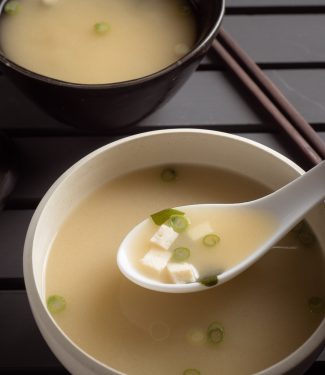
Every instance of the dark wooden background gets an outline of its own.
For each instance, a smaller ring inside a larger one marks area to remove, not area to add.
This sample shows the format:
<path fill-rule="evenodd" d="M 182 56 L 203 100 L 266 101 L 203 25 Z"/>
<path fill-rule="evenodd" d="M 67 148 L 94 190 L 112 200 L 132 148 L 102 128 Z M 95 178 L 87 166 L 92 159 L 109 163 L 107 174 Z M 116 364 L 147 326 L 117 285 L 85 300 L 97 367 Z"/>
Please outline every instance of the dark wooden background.
<path fill-rule="evenodd" d="M 237 134 L 262 143 L 286 155 L 305 168 L 310 167 L 295 147 L 274 125 L 268 117 L 232 76 L 227 73 L 212 52 L 202 63 L 183 89 L 166 105 L 133 128 L 111 135 L 94 131 L 86 133 L 49 118 L 18 92 L 4 77 L 0 75 L 0 130 L 14 141 L 19 162 L 18 180 L 15 188 L 0 215 L 0 374 L 62 374 L 66 372 L 47 347 L 35 324 L 27 301 L 22 272 L 22 256 L 25 233 L 34 210 L 42 196 L 58 176 L 81 157 L 100 146 L 127 135 L 157 129 L 180 127 L 191 127 L 217 130 Z M 228 0 L 226 15 L 223 26 L 242 46 L 278 86 L 325 141 L 325 0 Z M 325 351 L 307 374 L 325 374 Z"/>

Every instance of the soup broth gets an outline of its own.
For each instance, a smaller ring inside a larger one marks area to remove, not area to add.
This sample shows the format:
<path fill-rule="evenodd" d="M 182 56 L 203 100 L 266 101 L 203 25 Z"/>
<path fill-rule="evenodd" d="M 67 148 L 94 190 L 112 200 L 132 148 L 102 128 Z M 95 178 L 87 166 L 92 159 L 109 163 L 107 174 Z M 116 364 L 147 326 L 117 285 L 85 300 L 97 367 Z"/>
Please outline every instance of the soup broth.
<path fill-rule="evenodd" d="M 179 165 L 174 167 L 178 175 L 170 181 L 160 179 L 161 168 L 156 167 L 130 173 L 109 182 L 82 201 L 70 214 L 58 232 L 49 253 L 46 271 L 46 298 L 55 295 L 63 297 L 66 303 L 60 307 L 60 299 L 54 309 L 52 301 L 49 307 L 58 325 L 77 345 L 96 359 L 121 372 L 132 375 L 183 375 L 187 369 L 197 369 L 201 375 L 213 375 L 217 373 L 239 375 L 252 374 L 274 364 L 294 351 L 311 335 L 323 319 L 324 279 L 324 263 L 319 245 L 306 226 L 302 226 L 293 231 L 257 263 L 238 277 L 218 287 L 198 293 L 176 295 L 150 291 L 133 284 L 119 272 L 116 262 L 117 249 L 124 236 L 138 223 L 151 214 L 164 208 L 199 203 L 227 203 L 252 200 L 269 193 L 267 188 L 245 177 L 211 167 Z"/>
<path fill-rule="evenodd" d="M 78 83 L 111 83 L 129 80 L 149 75 L 170 65 L 190 51 L 196 39 L 196 23 L 190 5 L 184 0 L 17 0 L 18 5 L 13 12 L 10 7 L 4 9 L 0 25 L 0 42 L 2 50 L 9 59 L 34 72 L 64 81 Z"/>

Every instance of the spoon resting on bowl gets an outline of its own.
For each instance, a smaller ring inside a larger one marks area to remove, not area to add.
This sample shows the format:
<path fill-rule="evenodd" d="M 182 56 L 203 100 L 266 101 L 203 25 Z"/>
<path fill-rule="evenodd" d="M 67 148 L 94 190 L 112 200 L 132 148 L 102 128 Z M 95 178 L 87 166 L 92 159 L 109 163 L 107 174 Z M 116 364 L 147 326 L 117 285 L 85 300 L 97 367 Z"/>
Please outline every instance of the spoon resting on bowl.
<path fill-rule="evenodd" d="M 308 211 L 325 198 L 325 160 L 317 166 L 280 189 L 262 198 L 249 202 L 230 204 L 203 204 L 184 206 L 173 209 L 164 210 L 143 221 L 132 229 L 123 240 L 118 250 L 117 257 L 117 263 L 122 273 L 131 281 L 145 288 L 166 293 L 185 293 L 202 291 L 230 280 L 245 270 L 253 264 L 269 250 L 305 216 Z M 206 222 L 193 226 L 187 218 L 188 215 L 197 215 L 201 218 L 217 217 L 220 223 L 224 220 L 229 228 L 230 237 L 234 237 L 237 229 L 232 227 L 236 221 L 243 227 L 251 220 L 253 225 L 247 227 L 249 232 L 244 235 L 253 239 L 247 253 L 238 261 L 222 270 L 218 269 L 207 275 L 200 275 L 192 264 L 188 263 L 190 250 L 185 247 L 178 247 L 173 250 L 172 243 L 187 227 L 187 237 L 192 237 L 197 244 L 201 235 L 203 242 L 208 248 L 216 247 L 216 253 L 202 251 L 200 257 L 211 257 L 218 254 L 217 242 L 225 240 L 214 233 L 204 235 L 203 228 L 207 226 Z M 154 247 L 153 251 L 148 252 L 147 259 L 142 257 L 142 262 L 148 266 L 153 266 L 157 272 L 168 269 L 171 282 L 164 282 L 141 271 L 141 267 L 136 267 L 133 254 L 136 244 L 141 236 L 147 235 L 148 227 L 152 226 L 152 219 L 162 219 L 158 216 L 165 216 L 159 224 L 158 230 L 153 237 L 147 239 Z M 180 278 L 179 274 L 186 275 L 184 279 Z"/>

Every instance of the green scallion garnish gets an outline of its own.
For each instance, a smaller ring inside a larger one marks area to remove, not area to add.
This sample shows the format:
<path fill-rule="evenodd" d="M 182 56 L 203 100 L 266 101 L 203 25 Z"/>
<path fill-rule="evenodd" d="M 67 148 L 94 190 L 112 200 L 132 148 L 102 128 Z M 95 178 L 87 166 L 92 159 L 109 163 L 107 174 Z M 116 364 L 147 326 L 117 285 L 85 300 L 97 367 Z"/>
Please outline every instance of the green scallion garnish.
<path fill-rule="evenodd" d="M 171 259 L 175 262 L 182 262 L 186 260 L 190 257 L 190 251 L 188 248 L 184 247 L 177 247 L 179 248 L 175 248 L 172 253 L 172 257 Z"/>
<path fill-rule="evenodd" d="M 220 242 L 220 238 L 217 234 L 213 233 L 211 233 L 206 235 L 205 235 L 202 240 L 204 245 L 208 247 L 212 247 L 219 243 Z"/>
<path fill-rule="evenodd" d="M 310 298 L 309 297 L 308 304 L 310 312 L 315 313 L 321 313 L 325 312 L 325 304 L 323 299 L 319 297 L 315 296 L 314 296 Z"/>
<path fill-rule="evenodd" d="M 224 328 L 219 322 L 215 321 L 216 322 L 212 322 L 208 327 L 207 332 L 207 341 L 213 344 L 217 344 L 223 341 L 224 335 Z"/>
<path fill-rule="evenodd" d="M 160 175 L 162 180 L 165 182 L 170 182 L 175 180 L 177 176 L 177 174 L 175 170 L 171 168 L 166 168 L 162 170 L 161 175 Z"/>
<path fill-rule="evenodd" d="M 57 295 L 52 295 L 48 297 L 47 302 L 47 306 L 49 311 L 53 314 L 61 312 L 66 308 L 66 303 L 65 299 L 61 296 Z"/>
<path fill-rule="evenodd" d="M 108 23 L 104 22 L 99 22 L 94 25 L 94 30 L 99 34 L 103 34 L 107 33 L 110 29 L 110 27 Z"/>
<path fill-rule="evenodd" d="M 183 375 L 201 375 L 201 372 L 199 370 L 195 369 L 186 369 L 185 371 L 184 369 Z"/>
<path fill-rule="evenodd" d="M 165 223 L 172 215 L 184 215 L 185 213 L 181 211 L 172 208 L 168 208 L 168 209 L 163 210 L 155 213 L 151 215 L 152 220 L 153 220 L 156 225 L 161 225 Z"/>
<path fill-rule="evenodd" d="M 175 232 L 180 233 L 185 231 L 189 224 L 189 222 L 187 218 L 183 215 L 175 214 L 177 215 L 174 215 L 170 216 L 168 223 L 171 226 Z"/>
<path fill-rule="evenodd" d="M 218 275 L 216 274 L 217 275 L 213 275 L 202 278 L 198 280 L 198 282 L 205 286 L 210 287 L 214 286 L 218 284 Z"/>
<path fill-rule="evenodd" d="M 7 2 L 4 8 L 4 12 L 9 15 L 13 15 L 17 14 L 20 10 L 21 5 L 19 1 L 13 0 Z"/>

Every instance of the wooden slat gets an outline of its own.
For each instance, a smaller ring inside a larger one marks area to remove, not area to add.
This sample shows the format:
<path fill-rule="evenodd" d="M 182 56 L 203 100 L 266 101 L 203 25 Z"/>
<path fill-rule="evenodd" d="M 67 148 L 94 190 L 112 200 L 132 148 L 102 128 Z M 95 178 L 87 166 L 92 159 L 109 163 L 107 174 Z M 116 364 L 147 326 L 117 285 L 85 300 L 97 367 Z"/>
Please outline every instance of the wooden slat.
<path fill-rule="evenodd" d="M 323 0 L 226 0 L 226 6 L 229 7 L 266 7 L 273 6 L 271 7 L 278 6 L 282 7 L 285 6 L 290 6 L 294 7 L 299 6 L 323 6 L 325 5 L 325 1 Z"/>
<path fill-rule="evenodd" d="M 26 138 L 13 139 L 18 149 L 21 163 L 17 185 L 12 194 L 12 198 L 39 199 L 59 176 L 74 163 L 90 152 L 110 142 L 117 138 L 107 137 L 70 137 Z"/>
<path fill-rule="evenodd" d="M 101 146 L 110 142 L 113 138 L 99 137 L 45 137 L 43 138 L 22 138 L 14 139 L 21 154 L 21 170 L 17 185 L 10 198 L 9 205 L 14 203 L 19 206 L 21 200 L 37 201 L 41 198 L 53 182 L 68 168 L 75 162 L 91 151 Z M 303 159 L 295 157 L 296 151 L 290 142 L 278 134 L 254 133 L 239 133 L 243 136 L 266 145 L 293 159 L 304 167 Z M 325 132 L 320 133 L 325 141 Z"/>
<path fill-rule="evenodd" d="M 243 88 L 230 74 L 216 71 L 200 71 L 194 73 L 192 77 L 170 102 L 139 123 L 138 130 L 146 130 L 162 126 L 166 127 L 185 126 L 216 126 L 225 129 L 236 126 L 243 131 L 263 130 L 262 126 L 270 126 L 271 124 L 263 114 L 255 102 L 250 99 Z M 311 124 L 325 124 L 325 105 L 323 99 L 325 95 L 325 69 L 307 70 L 266 70 L 265 72 L 272 78 L 287 97 Z M 43 132 L 56 130 L 62 132 L 74 132 L 74 129 L 55 121 L 34 106 L 17 91 L 3 76 L 0 80 L 0 95 L 2 99 L 0 103 L 0 128 L 9 131 L 19 130 L 23 131 L 37 129 Z"/>
<path fill-rule="evenodd" d="M 32 210 L 13 210 L 11 211 L 0 211 L 0 237 L 1 241 L 0 250 L 0 287 L 2 278 L 11 280 L 23 277 L 22 261 L 24 241 L 28 226 L 34 211 Z"/>
<path fill-rule="evenodd" d="M 257 63 L 298 63 L 325 62 L 325 44 L 323 41 L 323 35 L 325 35 L 325 14 L 320 14 L 316 15 L 275 15 L 243 16 L 226 16 L 224 21 L 223 26 L 236 40 Z"/>

